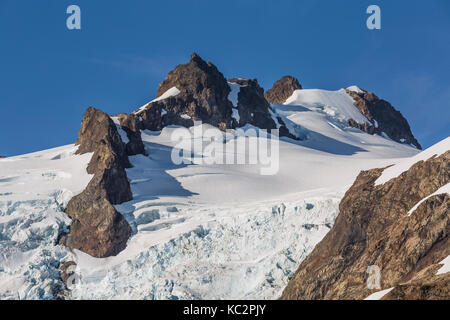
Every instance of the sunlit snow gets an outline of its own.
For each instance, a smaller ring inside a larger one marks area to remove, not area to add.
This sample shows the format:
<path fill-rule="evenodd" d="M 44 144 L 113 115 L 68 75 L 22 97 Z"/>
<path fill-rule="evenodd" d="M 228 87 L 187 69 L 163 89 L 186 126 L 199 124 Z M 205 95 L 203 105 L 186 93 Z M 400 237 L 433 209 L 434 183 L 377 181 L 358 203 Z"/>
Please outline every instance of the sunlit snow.
<path fill-rule="evenodd" d="M 331 228 L 338 213 L 339 201 L 360 171 L 401 162 L 400 158 L 415 156 L 418 151 L 414 148 L 349 127 L 345 119 L 352 116 L 357 122 L 365 119 L 356 108 L 350 109 L 353 100 L 343 91 L 297 90 L 286 105 L 273 105 L 273 117 L 281 116 L 292 130 L 301 135 L 304 140 L 298 141 L 282 137 L 279 144 L 279 171 L 274 175 L 264 176 L 260 174 L 261 165 L 188 164 L 176 165 L 171 161 L 171 153 L 176 143 L 170 139 L 177 126 L 166 127 L 160 132 L 142 131 L 142 137 L 148 156 L 138 155 L 130 157 L 133 168 L 127 169 L 134 200 L 116 206 L 131 225 L 133 232 L 126 249 L 115 257 L 101 259 L 91 257 L 79 251 L 72 252 L 65 247 L 55 246 L 59 234 L 71 224 L 63 211 L 71 197 L 83 190 L 92 177 L 85 172 L 91 155 L 73 155 L 76 149 L 73 145 L 0 160 L 0 298 L 25 299 L 52 298 L 52 288 L 61 283 L 57 268 L 60 260 L 76 260 L 81 282 L 72 292 L 73 299 L 97 298 L 200 299 L 274 299 L 278 297 L 299 265 Z M 259 137 L 233 136 L 228 133 L 218 144 L 232 145 L 240 139 L 258 141 Z M 198 154 L 187 145 L 185 149 L 198 158 L 204 154 Z"/>

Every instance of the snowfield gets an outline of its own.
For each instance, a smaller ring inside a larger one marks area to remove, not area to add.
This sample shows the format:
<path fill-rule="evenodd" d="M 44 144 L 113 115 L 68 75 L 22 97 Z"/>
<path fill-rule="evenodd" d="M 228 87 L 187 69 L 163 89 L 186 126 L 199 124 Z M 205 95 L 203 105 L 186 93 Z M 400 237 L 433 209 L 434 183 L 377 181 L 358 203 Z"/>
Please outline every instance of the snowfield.
<path fill-rule="evenodd" d="M 391 291 L 395 288 L 392 288 L 394 287 L 390 288 L 376 292 L 365 298 L 364 300 L 380 300 Z"/>
<path fill-rule="evenodd" d="M 364 122 L 369 122 L 367 118 L 354 106 L 353 98 L 347 94 L 345 89 L 341 89 L 336 91 L 329 91 L 317 89 L 304 89 L 300 90 L 295 90 L 292 96 L 286 100 L 285 105 L 301 105 L 308 107 L 322 108 L 324 112 L 325 112 L 339 120 L 348 120 L 351 118 L 360 124 L 364 124 Z M 356 87 L 350 87 L 350 91 L 357 91 Z"/>
<path fill-rule="evenodd" d="M 392 179 L 397 177 L 404 172 L 408 170 L 416 163 L 420 161 L 426 161 L 433 157 L 438 157 L 443 154 L 450 149 L 450 137 L 447 138 L 439 142 L 427 149 L 413 157 L 404 160 L 385 170 L 381 176 L 376 180 L 375 184 L 380 185 Z"/>
<path fill-rule="evenodd" d="M 0 299 L 51 299 L 54 291 L 60 284 L 58 266 L 60 261 L 67 255 L 68 249 L 55 245 L 60 234 L 67 229 L 71 221 L 63 211 L 69 200 L 84 189 L 92 177 L 86 170 L 92 154 L 74 155 L 77 147 L 71 145 L 63 147 L 16 157 L 0 160 Z"/>
<path fill-rule="evenodd" d="M 138 155 L 129 158 L 134 168 L 127 169 L 134 200 L 116 206 L 131 225 L 133 232 L 126 249 L 115 257 L 99 259 L 55 244 L 60 234 L 70 226 L 70 220 L 63 211 L 70 198 L 83 190 L 91 178 L 85 171 L 91 155 L 76 156 L 74 145 L 0 160 L 0 299 L 51 299 L 54 291 L 62 285 L 57 269 L 60 261 L 76 261 L 79 281 L 70 294 L 75 299 L 277 299 L 302 261 L 331 228 L 338 213 L 339 201 L 361 170 L 401 163 L 404 158 L 418 155 L 418 150 L 380 136 L 372 136 L 347 126 L 348 117 L 364 122 L 364 117 L 352 104 L 352 100 L 343 89 L 334 92 L 321 90 L 299 90 L 283 105 L 273 105 L 274 112 L 286 119 L 287 125 L 305 138 L 302 142 L 281 137 L 279 144 L 279 171 L 274 175 L 260 175 L 261 165 L 173 164 L 171 154 L 176 144 L 171 138 L 177 127 L 170 126 L 159 132 L 143 131 L 142 136 L 148 156 Z M 223 144 L 237 143 L 239 139 L 256 141 L 263 138 L 243 136 L 228 138 L 224 134 Z M 239 88 L 234 86 L 230 99 L 237 96 Z M 169 95 L 176 95 L 178 90 L 174 87 Z M 187 143 L 186 151 L 193 152 Z"/>
<path fill-rule="evenodd" d="M 180 92 L 181 91 L 177 88 L 176 87 L 172 87 L 159 97 L 140 107 L 135 113 L 138 114 L 146 108 L 150 103 L 160 101 L 168 98 L 173 97 L 179 94 Z"/>

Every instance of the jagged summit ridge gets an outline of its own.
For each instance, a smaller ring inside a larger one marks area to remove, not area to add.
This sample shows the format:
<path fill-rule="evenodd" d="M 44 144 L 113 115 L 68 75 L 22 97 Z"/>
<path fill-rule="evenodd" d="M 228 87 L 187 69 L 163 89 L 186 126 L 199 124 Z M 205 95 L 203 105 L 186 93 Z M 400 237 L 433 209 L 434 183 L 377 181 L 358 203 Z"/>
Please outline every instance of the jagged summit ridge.
<path fill-rule="evenodd" d="M 295 139 L 303 139 L 304 135 L 298 133 L 288 119 L 277 112 L 277 108 L 272 108 L 270 104 L 294 104 L 299 92 L 304 92 L 303 96 L 312 90 L 304 90 L 298 79 L 292 76 L 285 76 L 275 82 L 272 88 L 265 92 L 259 85 L 256 79 L 232 78 L 227 81 L 223 75 L 213 63 L 204 61 L 198 54 L 193 53 L 188 63 L 179 65 L 167 75 L 159 85 L 155 99 L 135 112 L 139 116 L 141 123 L 141 128 L 158 131 L 169 125 L 178 125 L 189 127 L 197 120 L 217 127 L 222 130 L 235 128 L 250 124 L 263 129 L 279 129 L 280 135 Z M 356 128 L 370 134 L 378 134 L 403 144 L 411 145 L 421 150 L 421 147 L 413 135 L 406 119 L 386 101 L 379 98 L 373 94 L 354 86 L 341 90 L 352 99 L 350 114 L 358 113 L 358 117 L 347 117 L 346 122 L 348 126 Z M 336 108 L 333 104 L 323 104 L 327 108 Z M 234 94 L 236 101 L 231 101 Z M 240 86 L 232 88 L 233 84 Z"/>
<path fill-rule="evenodd" d="M 194 121 L 200 121 L 217 127 L 222 130 L 235 128 L 250 124 L 265 130 L 279 129 L 280 135 L 296 139 L 295 133 L 289 131 L 281 118 L 275 115 L 264 95 L 264 89 L 260 87 L 256 79 L 232 78 L 227 81 L 223 75 L 214 64 L 205 62 L 198 54 L 193 53 L 188 63 L 179 65 L 167 75 L 159 85 L 155 99 L 134 113 L 142 119 L 142 129 L 159 130 L 169 125 L 178 125 L 189 127 L 193 125 Z M 239 86 L 234 88 L 237 92 L 236 101 L 232 103 L 230 96 L 233 84 Z"/>
<path fill-rule="evenodd" d="M 159 130 L 166 126 L 173 124 L 187 126 L 193 125 L 193 120 L 199 120 L 217 127 L 224 129 L 232 127 L 231 115 L 232 111 L 232 105 L 228 98 L 230 89 L 225 78 L 212 63 L 206 63 L 201 57 L 194 53 L 188 63 L 179 65 L 167 75 L 165 79 L 160 83 L 156 96 L 160 97 L 172 88 L 176 88 L 179 93 L 166 99 L 159 100 L 149 103 L 143 111 L 139 112 L 144 129 Z"/>

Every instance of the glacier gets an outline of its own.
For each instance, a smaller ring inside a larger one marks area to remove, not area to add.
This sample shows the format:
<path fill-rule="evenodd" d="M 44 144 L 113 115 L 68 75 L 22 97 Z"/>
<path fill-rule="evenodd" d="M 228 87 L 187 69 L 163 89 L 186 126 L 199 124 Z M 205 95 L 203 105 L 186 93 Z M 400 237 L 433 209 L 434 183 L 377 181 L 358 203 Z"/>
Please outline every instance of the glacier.
<path fill-rule="evenodd" d="M 59 262 L 74 261 L 77 281 L 66 296 L 72 299 L 277 299 L 300 264 L 331 228 L 338 213 L 340 200 L 361 170 L 391 165 L 418 154 L 418 150 L 377 135 L 370 135 L 348 126 L 349 116 L 363 122 L 364 117 L 352 104 L 351 98 L 342 89 L 337 91 L 313 90 L 296 91 L 284 105 L 273 105 L 273 112 L 283 118 L 289 127 L 302 134 L 303 141 L 280 138 L 279 172 L 274 175 L 260 176 L 261 165 L 239 165 L 173 164 L 169 156 L 175 145 L 170 136 L 177 127 L 169 126 L 158 132 L 142 131 L 142 137 L 148 156 L 138 155 L 129 158 L 133 167 L 126 170 L 133 195 L 132 201 L 115 206 L 131 225 L 133 232 L 126 249 L 115 257 L 95 258 L 79 251 L 56 245 L 60 235 L 69 229 L 71 221 L 63 211 L 69 200 L 84 189 L 92 177 L 85 171 L 92 154 L 75 155 L 76 146 L 71 145 L 30 154 L 0 159 L 0 299 L 52 299 L 64 287 L 58 271 Z M 238 139 L 260 139 L 242 136 Z"/>

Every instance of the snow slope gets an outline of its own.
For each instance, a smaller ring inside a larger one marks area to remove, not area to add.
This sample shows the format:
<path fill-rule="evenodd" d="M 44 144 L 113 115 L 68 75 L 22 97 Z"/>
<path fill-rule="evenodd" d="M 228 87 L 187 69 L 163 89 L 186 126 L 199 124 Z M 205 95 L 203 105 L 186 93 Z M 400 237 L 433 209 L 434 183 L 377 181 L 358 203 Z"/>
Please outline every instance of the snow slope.
<path fill-rule="evenodd" d="M 409 216 L 424 202 L 428 199 L 436 195 L 445 194 L 445 193 L 450 194 L 450 183 L 448 183 L 440 188 L 436 191 L 428 196 L 420 200 L 413 208 L 409 210 L 408 215 Z"/>
<path fill-rule="evenodd" d="M 160 101 L 177 95 L 181 92 L 180 91 L 178 88 L 174 87 L 172 87 L 165 92 L 159 97 L 147 103 L 139 108 L 135 113 L 137 114 L 144 110 L 150 103 Z"/>
<path fill-rule="evenodd" d="M 61 211 L 69 198 L 84 188 L 90 178 L 84 171 L 91 156 L 74 156 L 72 146 L 0 161 L 0 242 L 4 257 L 0 262 L 0 284 L 1 298 L 50 298 L 51 288 L 58 284 L 57 260 L 75 260 L 81 281 L 72 292 L 73 299 L 95 298 L 154 299 L 217 298 L 230 299 L 276 299 L 301 262 L 330 229 L 338 213 L 339 201 L 360 170 L 400 163 L 401 158 L 416 156 L 417 150 L 377 135 L 372 136 L 348 126 L 346 120 L 349 116 L 358 121 L 365 120 L 355 107 L 350 108 L 351 98 L 343 91 L 304 90 L 295 92 L 285 105 L 273 105 L 274 112 L 281 116 L 290 127 L 304 137 L 303 142 L 282 138 L 279 143 L 279 171 L 273 175 L 261 175 L 260 170 L 264 165 L 257 164 L 225 165 L 187 164 L 175 165 L 170 158 L 176 143 L 171 138 L 177 127 L 169 126 L 160 132 L 142 131 L 142 137 L 148 156 L 138 155 L 129 158 L 134 168 L 127 169 L 134 200 L 116 206 L 130 224 L 134 232 L 125 250 L 115 257 L 100 259 L 91 257 L 79 251 L 71 252 L 66 248 L 54 246 L 58 232 L 70 223 Z M 217 145 L 238 145 L 241 140 L 257 142 L 265 138 L 227 133 Z M 41 230 L 36 238 L 33 224 L 35 220 L 43 221 L 49 236 L 44 238 Z M 31 167 L 37 184 L 31 184 L 27 191 L 21 183 L 26 179 Z M 189 153 L 195 153 L 190 142 L 182 146 Z M 11 234 L 18 234 L 23 247 L 18 246 Z M 20 220 L 22 224 L 8 223 L 12 216 Z M 63 194 L 64 201 L 55 199 L 54 192 Z M 28 210 L 19 210 L 25 202 Z M 53 172 L 51 180 L 47 180 L 49 171 Z M 49 214 L 51 207 L 57 219 Z M 248 152 L 237 149 L 236 154 Z M 207 156 L 197 152 L 196 157 Z"/>
<path fill-rule="evenodd" d="M 63 211 L 70 198 L 84 190 L 92 177 L 85 171 L 92 154 L 74 155 L 77 147 L 70 145 L 45 151 L 0 160 L 0 299 L 22 299 L 53 298 L 52 291 L 60 284 L 59 275 L 57 268 L 59 263 L 67 254 L 66 248 L 54 246 L 60 234 L 70 224 L 70 220 Z"/>
<path fill-rule="evenodd" d="M 437 275 L 444 274 L 450 272 L 450 256 L 447 256 L 444 260 L 439 263 L 444 265 L 438 270 Z"/>
<path fill-rule="evenodd" d="M 403 160 L 391 167 L 386 169 L 381 176 L 377 179 L 375 184 L 378 185 L 383 184 L 388 181 L 398 176 L 402 173 L 408 170 L 416 163 L 420 161 L 425 161 L 434 156 L 438 157 L 450 149 L 450 137 L 447 138 L 439 142 L 427 149 L 413 157 Z"/>
<path fill-rule="evenodd" d="M 345 120 L 347 121 L 351 118 L 362 125 L 365 122 L 369 122 L 367 118 L 354 106 L 354 102 L 351 96 L 347 94 L 345 89 L 341 89 L 336 91 L 331 91 L 316 89 L 303 89 L 301 90 L 296 90 L 291 97 L 286 100 L 285 104 L 290 105 L 301 105 L 308 107 L 320 108 L 328 114 L 340 120 Z M 351 87 L 352 90 L 356 90 L 357 87 Z"/>
<path fill-rule="evenodd" d="M 380 300 L 387 294 L 394 289 L 393 287 L 388 289 L 387 289 L 376 292 L 365 298 L 364 300 Z"/>

